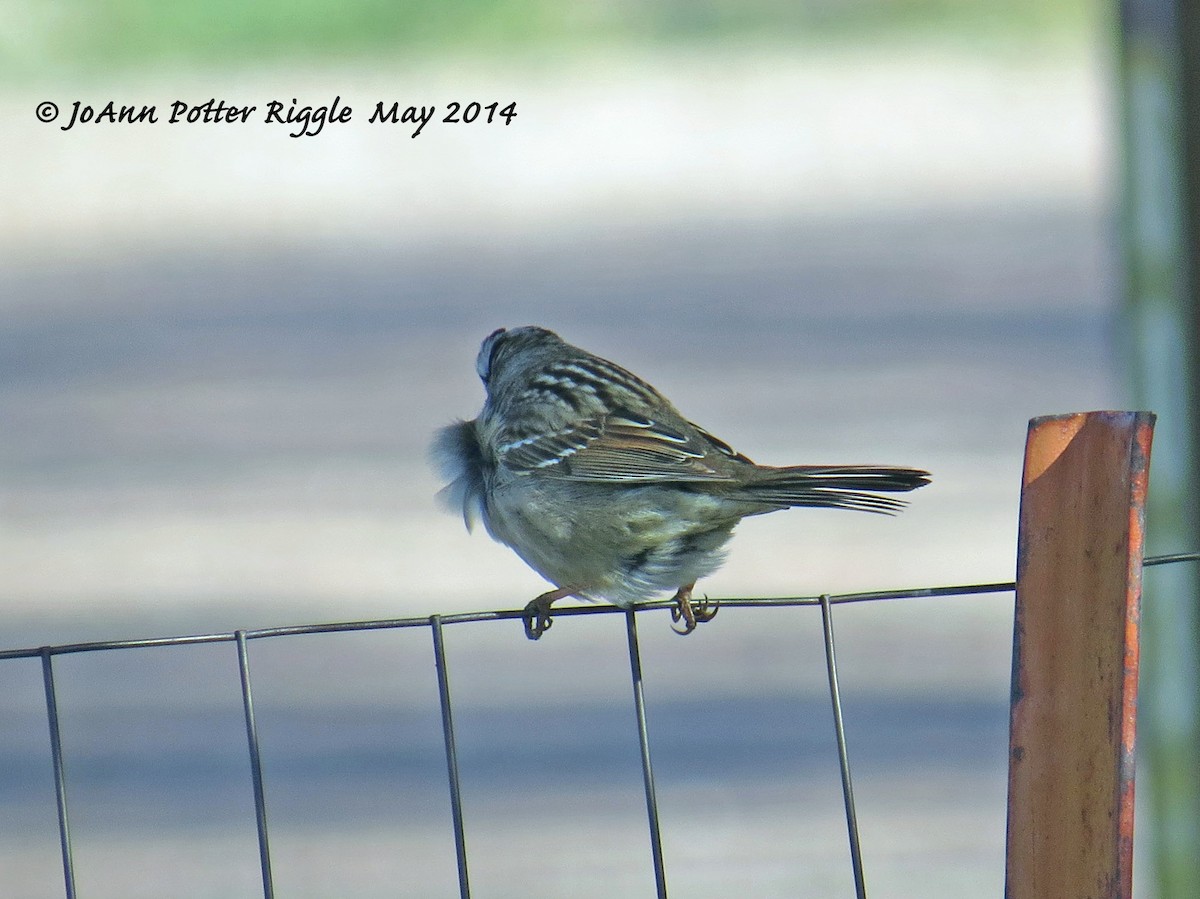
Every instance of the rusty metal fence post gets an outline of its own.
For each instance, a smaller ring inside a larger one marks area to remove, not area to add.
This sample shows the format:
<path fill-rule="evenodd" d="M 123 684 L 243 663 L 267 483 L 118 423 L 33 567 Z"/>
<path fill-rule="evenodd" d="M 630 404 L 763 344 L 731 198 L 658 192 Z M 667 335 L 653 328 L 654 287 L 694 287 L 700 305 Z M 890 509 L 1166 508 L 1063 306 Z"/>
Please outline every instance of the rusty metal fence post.
<path fill-rule="evenodd" d="M 1030 421 L 1023 476 L 1018 546 L 1010 738 L 1006 879 L 1007 899 L 1128 898 L 1131 894 L 1139 612 L 1143 555 L 1143 522 L 1154 415 L 1143 412 L 1090 412 L 1040 418 Z"/>

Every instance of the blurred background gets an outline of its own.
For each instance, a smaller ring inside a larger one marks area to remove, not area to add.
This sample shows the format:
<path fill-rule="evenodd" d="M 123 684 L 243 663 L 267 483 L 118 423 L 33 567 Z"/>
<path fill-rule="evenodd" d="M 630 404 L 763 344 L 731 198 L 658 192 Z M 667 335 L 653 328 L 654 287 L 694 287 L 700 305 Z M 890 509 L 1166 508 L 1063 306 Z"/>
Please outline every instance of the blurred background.
<path fill-rule="evenodd" d="M 889 463 L 929 468 L 935 479 L 898 518 L 800 511 L 744 522 L 723 571 L 700 586 L 712 597 L 803 594 L 1012 580 L 1025 423 L 1039 414 L 1132 406 L 1120 305 L 1116 11 L 1096 0 L 552 3 L 542 0 L 267 2 L 76 0 L 9 2 L 0 39 L 0 422 L 0 648 L 522 606 L 546 586 L 513 555 L 439 510 L 424 452 L 434 429 L 482 404 L 473 364 L 479 341 L 495 327 L 538 323 L 645 376 L 694 419 L 761 463 Z M 729 610 L 685 640 L 669 633 L 666 612 L 641 616 L 648 710 L 672 895 L 837 896 L 852 890 L 818 619 L 811 609 Z M 474 893 L 478 896 L 636 896 L 654 891 L 621 618 L 569 617 L 533 645 L 514 621 L 447 628 Z M 458 895 L 429 635 L 404 631 L 258 641 L 251 648 L 279 896 Z M 1002 892 L 1012 599 L 1005 595 L 847 607 L 837 611 L 842 686 L 869 889 L 876 896 L 994 896 Z M 234 648 L 222 644 L 61 657 L 56 662 L 80 895 L 230 897 L 261 891 Z M 39 664 L 0 663 L 0 892 L 21 897 L 61 896 L 61 870 Z M 319 108 L 338 99 L 353 115 L 306 138 L 262 119 L 269 101 Z M 74 102 L 158 107 L 159 124 L 67 124 Z M 259 107 L 246 124 L 166 124 L 172 101 Z M 425 129 L 367 122 L 378 103 L 438 107 Z M 450 103 L 516 104 L 510 122 L 442 123 Z M 62 112 L 51 125 L 34 114 L 48 100 Z"/>

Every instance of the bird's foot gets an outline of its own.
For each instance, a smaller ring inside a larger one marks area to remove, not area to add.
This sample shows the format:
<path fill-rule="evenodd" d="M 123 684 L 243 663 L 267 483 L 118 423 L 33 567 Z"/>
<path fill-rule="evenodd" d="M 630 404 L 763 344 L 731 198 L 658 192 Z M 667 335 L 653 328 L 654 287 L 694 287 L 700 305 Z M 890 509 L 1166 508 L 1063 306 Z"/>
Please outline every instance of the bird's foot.
<path fill-rule="evenodd" d="M 560 599 L 573 595 L 576 591 L 568 588 L 560 588 L 540 595 L 528 603 L 524 610 L 523 622 L 527 638 L 531 640 L 537 640 L 551 627 L 553 622 L 550 613 L 552 603 Z"/>
<path fill-rule="evenodd" d="M 716 616 L 720 605 L 715 601 L 710 602 L 706 595 L 701 602 L 693 604 L 692 599 L 693 583 L 680 588 L 674 598 L 677 604 L 671 611 L 672 621 L 677 623 L 683 621 L 683 627 L 679 628 L 672 624 L 672 630 L 679 634 L 684 635 L 688 634 L 695 630 L 698 624 L 707 622 Z"/>

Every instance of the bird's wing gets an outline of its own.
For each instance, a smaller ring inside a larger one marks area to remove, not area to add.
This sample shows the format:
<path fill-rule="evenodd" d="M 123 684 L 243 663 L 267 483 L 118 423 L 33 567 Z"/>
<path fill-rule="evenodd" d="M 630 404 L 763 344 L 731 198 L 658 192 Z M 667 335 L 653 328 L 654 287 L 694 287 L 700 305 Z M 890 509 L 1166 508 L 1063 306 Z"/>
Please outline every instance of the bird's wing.
<path fill-rule="evenodd" d="M 552 434 L 509 435 L 498 447 L 501 463 L 515 471 L 579 481 L 608 482 L 706 482 L 735 480 L 722 456 L 749 462 L 717 438 L 688 422 L 672 425 L 624 410 L 617 410 L 604 415 L 575 422 Z"/>

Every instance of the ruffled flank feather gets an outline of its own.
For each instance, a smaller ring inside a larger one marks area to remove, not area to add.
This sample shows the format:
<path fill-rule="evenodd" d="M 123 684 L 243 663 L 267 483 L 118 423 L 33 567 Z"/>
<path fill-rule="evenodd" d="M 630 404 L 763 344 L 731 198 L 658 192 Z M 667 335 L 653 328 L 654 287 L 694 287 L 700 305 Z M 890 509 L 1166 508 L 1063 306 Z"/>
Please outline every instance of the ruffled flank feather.
<path fill-rule="evenodd" d="M 474 525 L 484 516 L 484 456 L 477 438 L 473 422 L 460 420 L 439 430 L 430 448 L 430 459 L 441 475 L 450 482 L 437 494 L 438 501 L 451 512 L 461 512 L 467 531 L 472 532 Z"/>

